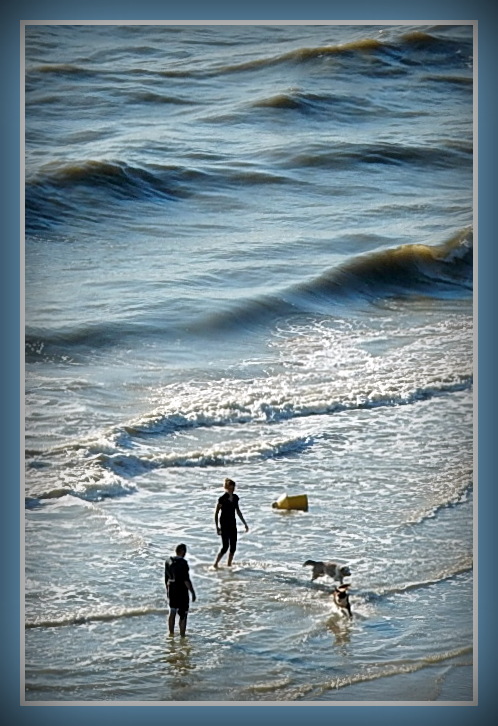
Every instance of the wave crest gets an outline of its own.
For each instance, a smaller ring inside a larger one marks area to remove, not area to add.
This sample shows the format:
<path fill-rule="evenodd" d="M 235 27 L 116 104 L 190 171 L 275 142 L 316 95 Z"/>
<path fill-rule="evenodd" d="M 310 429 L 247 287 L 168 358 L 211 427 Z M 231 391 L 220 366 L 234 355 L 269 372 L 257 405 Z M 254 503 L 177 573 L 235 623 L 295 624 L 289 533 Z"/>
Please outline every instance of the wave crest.
<path fill-rule="evenodd" d="M 48 617 L 40 616 L 42 617 L 26 620 L 24 629 L 62 627 L 87 624 L 93 622 L 108 622 L 124 618 L 137 617 L 141 617 L 158 614 L 162 615 L 169 612 L 164 608 L 149 606 L 132 608 L 116 608 L 105 611 L 80 611 L 72 614 Z"/>
<path fill-rule="evenodd" d="M 328 272 L 309 283 L 298 288 L 302 293 L 317 294 L 358 295 L 369 298 L 389 297 L 393 295 L 411 294 L 442 295 L 472 289 L 473 262 L 473 234 L 471 228 L 465 228 L 440 245 L 411 244 L 377 251 L 361 255 Z"/>

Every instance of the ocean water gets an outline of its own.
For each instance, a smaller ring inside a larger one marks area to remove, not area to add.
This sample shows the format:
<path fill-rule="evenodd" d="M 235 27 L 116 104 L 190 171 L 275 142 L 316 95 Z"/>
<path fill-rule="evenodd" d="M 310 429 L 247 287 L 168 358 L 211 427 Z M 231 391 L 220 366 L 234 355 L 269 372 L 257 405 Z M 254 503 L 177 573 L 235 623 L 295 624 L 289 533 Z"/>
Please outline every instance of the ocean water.
<path fill-rule="evenodd" d="M 473 290 L 473 29 L 471 25 L 199 25 L 32 25 L 25 28 L 25 374 L 24 649 L 26 702 L 99 702 L 228 703 L 471 702 L 474 697 Z M 187 638 L 168 637 L 163 562 L 183 540 L 198 598 L 190 610 Z M 249 532 L 241 534 L 233 567 L 211 568 L 220 543 L 214 527 L 214 509 L 225 477 L 234 478 Z M 304 560 L 332 560 L 350 566 L 352 621 L 334 608 L 330 578 L 313 581 Z M 270 506 L 281 493 L 308 494 L 309 511 L 280 512 Z"/>

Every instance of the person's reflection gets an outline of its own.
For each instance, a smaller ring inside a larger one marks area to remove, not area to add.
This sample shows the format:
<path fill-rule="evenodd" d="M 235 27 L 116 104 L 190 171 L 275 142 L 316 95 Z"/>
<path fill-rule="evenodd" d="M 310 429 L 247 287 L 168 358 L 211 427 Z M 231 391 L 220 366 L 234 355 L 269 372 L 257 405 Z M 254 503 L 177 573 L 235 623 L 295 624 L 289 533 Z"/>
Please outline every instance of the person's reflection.
<path fill-rule="evenodd" d="M 166 641 L 166 651 L 163 660 L 169 667 L 168 669 L 172 678 L 172 688 L 179 689 L 189 687 L 191 683 L 187 676 L 196 668 L 195 664 L 192 660 L 192 647 L 187 638 L 182 638 L 168 637 Z"/>
<path fill-rule="evenodd" d="M 242 607 L 246 597 L 247 585 L 245 582 L 230 581 L 221 583 L 219 591 L 219 599 L 221 603 L 230 604 L 231 607 Z"/>

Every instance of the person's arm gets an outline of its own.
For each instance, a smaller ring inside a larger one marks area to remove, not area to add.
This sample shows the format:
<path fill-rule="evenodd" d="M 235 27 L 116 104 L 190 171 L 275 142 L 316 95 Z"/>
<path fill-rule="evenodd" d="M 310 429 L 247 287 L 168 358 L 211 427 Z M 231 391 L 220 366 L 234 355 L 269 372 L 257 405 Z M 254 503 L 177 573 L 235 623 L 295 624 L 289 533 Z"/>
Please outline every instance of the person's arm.
<path fill-rule="evenodd" d="M 164 580 L 165 580 L 166 593 L 169 595 L 169 586 L 168 567 L 167 562 L 165 562 Z"/>
<path fill-rule="evenodd" d="M 192 583 L 190 579 L 189 570 L 190 569 L 188 563 L 184 560 L 182 564 L 183 568 L 183 580 L 185 585 L 187 589 L 191 594 L 193 603 L 196 599 L 196 595 Z"/>
<path fill-rule="evenodd" d="M 185 580 L 185 584 L 187 588 L 191 594 L 192 598 L 192 600 L 194 603 L 196 599 L 196 595 L 191 581 L 189 577 Z"/>
<path fill-rule="evenodd" d="M 239 517 L 243 523 L 245 527 L 246 532 L 249 531 L 249 528 L 242 514 L 238 505 L 236 507 L 236 511 Z"/>
<path fill-rule="evenodd" d="M 219 524 L 219 513 L 221 509 L 221 505 L 219 501 L 218 502 L 215 511 L 215 517 L 214 515 L 217 534 L 219 535 L 221 534 L 221 530 Z"/>

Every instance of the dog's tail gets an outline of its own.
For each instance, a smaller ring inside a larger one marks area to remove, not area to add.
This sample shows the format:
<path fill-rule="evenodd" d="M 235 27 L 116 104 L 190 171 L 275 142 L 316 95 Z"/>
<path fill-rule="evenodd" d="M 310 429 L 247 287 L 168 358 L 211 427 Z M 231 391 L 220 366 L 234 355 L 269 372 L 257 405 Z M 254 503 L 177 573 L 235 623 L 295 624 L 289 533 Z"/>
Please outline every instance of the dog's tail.
<path fill-rule="evenodd" d="M 303 566 L 313 566 L 317 563 L 315 561 L 308 559 L 303 564 Z"/>

